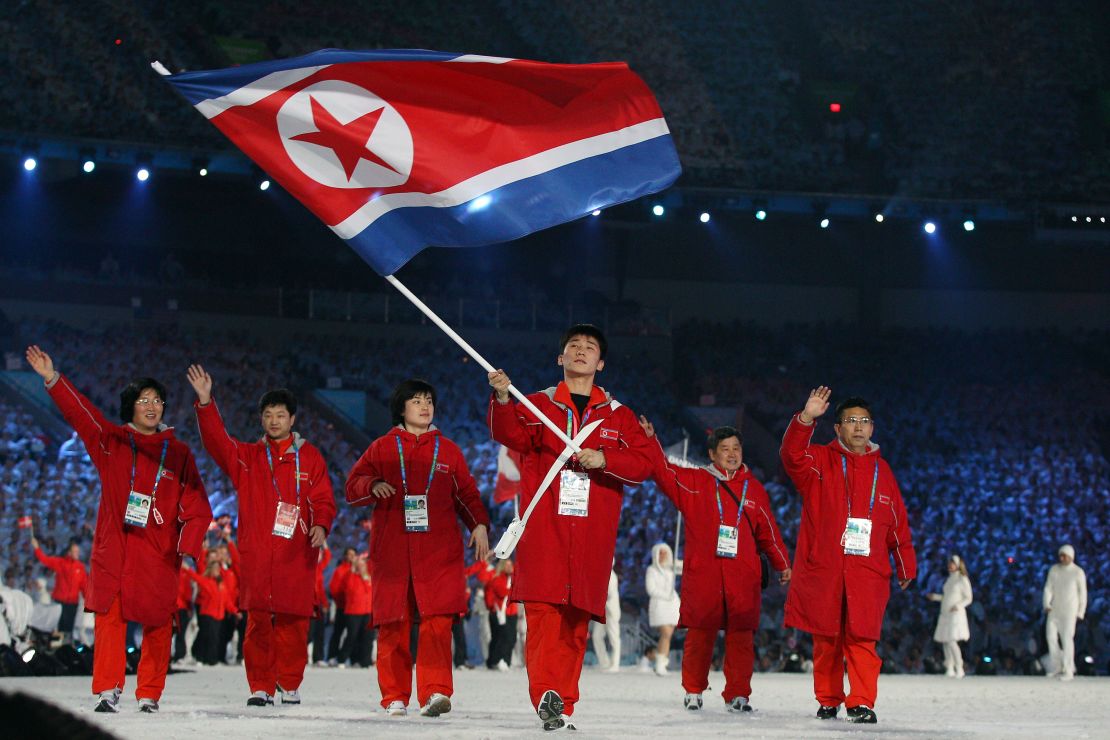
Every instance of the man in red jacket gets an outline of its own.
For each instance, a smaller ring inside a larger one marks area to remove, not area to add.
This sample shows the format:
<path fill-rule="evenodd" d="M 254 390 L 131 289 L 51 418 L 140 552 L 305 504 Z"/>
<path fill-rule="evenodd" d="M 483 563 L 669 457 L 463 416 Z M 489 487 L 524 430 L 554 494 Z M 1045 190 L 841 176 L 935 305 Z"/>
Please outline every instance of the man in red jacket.
<path fill-rule="evenodd" d="M 730 712 L 749 712 L 754 658 L 754 632 L 759 626 L 761 602 L 761 550 L 778 573 L 780 583 L 788 583 L 791 577 L 789 558 L 765 489 L 743 462 L 743 450 L 739 431 L 726 425 L 713 431 L 708 438 L 708 454 L 712 463 L 705 468 L 684 468 L 670 464 L 658 442 L 652 447 L 655 469 L 653 477 L 684 517 L 685 551 L 679 626 L 688 628 L 682 660 L 682 680 L 686 693 L 684 704 L 689 711 L 702 708 L 702 693 L 706 690 L 714 645 L 719 631 L 725 629 L 724 673 L 726 681 L 722 695 Z M 641 416 L 641 423 L 648 438 L 654 438 L 654 426 Z"/>
<path fill-rule="evenodd" d="M 594 383 L 596 374 L 604 368 L 607 345 L 603 332 L 590 324 L 573 325 L 563 336 L 557 361 L 565 376 L 558 385 L 528 396 L 541 412 L 575 439 L 581 427 L 600 420 L 581 444 L 582 451 L 561 468 L 535 510 L 518 545 L 511 601 L 524 601 L 528 632 L 525 655 L 531 701 L 546 730 L 575 729 L 569 721 L 579 697 L 579 683 L 590 619 L 604 623 L 607 592 L 625 484 L 638 484 L 651 474 L 650 444 L 634 414 Z M 493 390 L 487 420 L 494 440 L 523 455 L 521 475 L 522 507 L 544 492 L 536 490 L 566 445 L 523 406 L 510 402 L 509 378 L 500 370 L 488 375 Z"/>
<path fill-rule="evenodd" d="M 196 410 L 202 443 L 236 488 L 239 501 L 239 539 L 242 552 L 239 604 L 247 613 L 247 628 L 243 649 L 250 694 L 248 706 L 272 705 L 276 691 L 282 691 L 282 704 L 300 704 L 299 690 L 307 660 L 307 634 L 315 603 L 315 578 L 318 550 L 323 544 L 337 512 L 327 469 L 319 450 L 292 431 L 297 407 L 293 394 L 284 389 L 268 391 L 258 403 L 264 437 L 251 444 L 230 437 L 212 397 L 212 377 L 198 364 L 188 369 L 188 379 L 197 394 Z"/>
<path fill-rule="evenodd" d="M 46 567 L 55 572 L 55 582 L 51 597 L 62 606 L 61 616 L 56 630 L 62 634 L 64 643 L 72 642 L 72 636 L 79 599 L 86 596 L 87 572 L 84 564 L 80 559 L 80 546 L 76 543 L 70 544 L 63 557 L 46 556 L 39 546 L 38 540 L 32 537 L 31 542 L 35 557 Z"/>
<path fill-rule="evenodd" d="M 891 559 L 893 555 L 899 586 L 904 590 L 916 576 L 916 560 L 904 503 L 893 473 L 871 439 L 875 425 L 868 401 L 854 397 L 843 400 L 836 409 L 835 439 L 826 445 L 811 445 L 815 420 L 827 412 L 831 390 L 823 386 L 812 391 L 803 410 L 790 421 L 780 451 L 783 464 L 802 497 L 802 518 L 798 538 L 793 579 L 785 610 L 785 625 L 812 633 L 814 645 L 814 687 L 819 719 L 835 718 L 840 704 L 845 703 L 851 722 L 876 723 L 874 710 L 881 660 L 876 651 L 886 605 L 890 595 Z M 851 691 L 846 698 L 843 685 L 845 662 Z"/>
<path fill-rule="evenodd" d="M 30 365 L 46 382 L 47 391 L 69 424 L 77 431 L 100 475 L 101 493 L 90 561 L 91 569 L 85 609 L 96 614 L 94 631 L 95 643 L 92 690 L 99 697 L 95 712 L 116 712 L 125 681 L 127 621 L 143 625 L 142 653 L 138 669 L 136 694 L 141 712 L 156 712 L 169 665 L 173 615 L 178 591 L 178 572 L 183 554 L 201 559 L 201 546 L 212 512 L 191 451 L 162 422 L 166 393 L 162 385 L 149 377 L 135 380 L 120 393 L 120 426 L 112 423 L 60 373 L 56 372 L 51 358 L 37 346 L 30 346 L 25 354 Z"/>

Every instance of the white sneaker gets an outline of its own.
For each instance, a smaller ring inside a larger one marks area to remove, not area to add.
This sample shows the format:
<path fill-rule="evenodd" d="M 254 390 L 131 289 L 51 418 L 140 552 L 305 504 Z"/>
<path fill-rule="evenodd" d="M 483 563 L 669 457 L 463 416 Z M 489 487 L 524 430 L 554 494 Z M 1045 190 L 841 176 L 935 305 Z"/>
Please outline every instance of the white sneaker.
<path fill-rule="evenodd" d="M 543 722 L 543 727 L 544 731 L 551 731 L 564 730 L 573 731 L 577 730 L 576 726 L 571 722 L 571 718 L 567 714 L 563 714 L 552 719 Z"/>
<path fill-rule="evenodd" d="M 727 704 L 728 712 L 733 713 L 753 712 L 752 708 L 747 697 L 736 697 Z"/>
<path fill-rule="evenodd" d="M 138 707 L 140 712 L 147 713 L 157 713 L 159 708 L 158 701 L 150 698 L 140 698 L 138 701 Z"/>
<path fill-rule="evenodd" d="M 508 665 L 502 658 L 496 665 L 496 669 L 501 672 L 506 672 L 510 670 Z"/>
<path fill-rule="evenodd" d="M 703 708 L 703 699 L 701 693 L 686 693 L 683 702 L 685 708 L 689 711 L 697 711 Z"/>
<path fill-rule="evenodd" d="M 667 667 L 668 663 L 668 657 L 664 656 L 660 656 L 656 658 L 654 665 L 654 673 L 659 676 L 664 676 L 668 675 L 668 671 Z"/>
<path fill-rule="evenodd" d="M 387 714 L 391 716 L 407 716 L 407 708 L 401 701 L 397 700 L 390 703 L 386 709 Z"/>
<path fill-rule="evenodd" d="M 118 687 L 109 691 L 100 692 L 97 703 L 94 707 L 94 711 L 100 713 L 119 713 L 119 699 L 122 692 Z"/>
<path fill-rule="evenodd" d="M 419 715 L 429 717 L 437 717 L 442 714 L 445 714 L 451 711 L 451 698 L 441 693 L 433 693 L 429 698 L 428 702 L 419 710 Z"/>
<path fill-rule="evenodd" d="M 281 704 L 286 705 L 299 705 L 301 702 L 301 698 L 298 690 L 286 691 L 282 690 Z"/>
<path fill-rule="evenodd" d="M 273 696 L 264 691 L 254 691 L 247 701 L 247 706 L 258 707 L 272 706 L 274 704 L 274 700 Z"/>

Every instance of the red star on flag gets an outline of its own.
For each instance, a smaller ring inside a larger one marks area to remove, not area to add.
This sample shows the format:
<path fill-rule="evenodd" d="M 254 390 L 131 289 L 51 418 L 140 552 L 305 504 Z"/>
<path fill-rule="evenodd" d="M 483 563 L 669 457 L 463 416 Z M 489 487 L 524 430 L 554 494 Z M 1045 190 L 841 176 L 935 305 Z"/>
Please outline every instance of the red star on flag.
<path fill-rule="evenodd" d="M 351 121 L 345 125 L 340 122 L 323 106 L 314 97 L 310 97 L 314 123 L 318 130 L 294 136 L 292 139 L 305 142 L 332 149 L 343 167 L 346 177 L 350 180 L 359 161 L 363 159 L 395 172 L 397 170 L 369 149 L 367 144 L 385 108 L 379 108 Z"/>

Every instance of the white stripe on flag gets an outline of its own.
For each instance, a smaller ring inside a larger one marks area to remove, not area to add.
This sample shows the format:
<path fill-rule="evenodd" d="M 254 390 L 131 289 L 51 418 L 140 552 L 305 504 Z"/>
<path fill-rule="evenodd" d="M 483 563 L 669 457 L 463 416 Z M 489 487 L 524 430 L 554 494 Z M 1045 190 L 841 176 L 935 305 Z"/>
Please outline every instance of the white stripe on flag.
<path fill-rule="evenodd" d="M 444 190 L 432 194 L 408 192 L 388 194 L 367 203 L 339 224 L 330 227 L 337 235 L 346 240 L 356 236 L 378 219 L 392 210 L 409 207 L 453 207 L 470 201 L 486 193 L 522 180 L 549 172 L 560 167 L 669 134 L 669 130 L 664 118 L 657 118 L 614 131 L 562 145 L 531 156 L 490 169 Z"/>
<path fill-rule="evenodd" d="M 251 83 L 222 96 L 201 101 L 194 107 L 209 120 L 232 107 L 253 105 L 275 92 L 302 80 L 331 65 L 319 65 L 275 72 L 267 75 Z"/>
<path fill-rule="evenodd" d="M 516 59 L 470 54 L 466 54 L 455 58 L 444 61 L 459 63 L 480 63 L 503 64 L 512 61 Z"/>

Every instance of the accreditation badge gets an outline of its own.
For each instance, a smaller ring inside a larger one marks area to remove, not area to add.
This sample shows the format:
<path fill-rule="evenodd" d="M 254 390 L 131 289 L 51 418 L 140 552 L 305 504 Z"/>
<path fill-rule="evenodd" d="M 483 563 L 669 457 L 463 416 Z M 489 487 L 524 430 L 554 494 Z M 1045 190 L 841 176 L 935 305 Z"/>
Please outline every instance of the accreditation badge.
<path fill-rule="evenodd" d="M 719 528 L 716 554 L 718 557 L 731 558 L 736 558 L 738 551 L 738 528 L 734 526 L 728 526 L 720 523 Z"/>
<path fill-rule="evenodd" d="M 863 518 L 849 518 L 842 539 L 845 555 L 869 556 L 871 539 L 872 524 L 871 520 Z"/>
<path fill-rule="evenodd" d="M 586 517 L 588 513 L 588 507 L 590 487 L 590 479 L 584 471 L 577 471 L 566 469 L 561 470 L 558 514 L 566 516 Z"/>
<path fill-rule="evenodd" d="M 144 528 L 147 526 L 150 514 L 152 497 L 132 490 L 129 495 L 124 518 L 125 524 Z"/>
<path fill-rule="evenodd" d="M 409 532 L 425 532 L 429 530 L 429 516 L 427 502 L 427 495 L 409 495 L 404 497 L 405 530 Z"/>
<path fill-rule="evenodd" d="M 277 508 L 272 534 L 287 539 L 291 539 L 294 533 L 299 517 L 299 506 L 290 503 L 278 501 Z"/>

